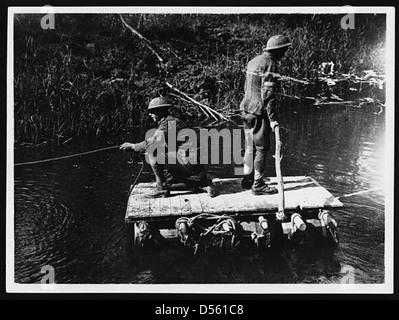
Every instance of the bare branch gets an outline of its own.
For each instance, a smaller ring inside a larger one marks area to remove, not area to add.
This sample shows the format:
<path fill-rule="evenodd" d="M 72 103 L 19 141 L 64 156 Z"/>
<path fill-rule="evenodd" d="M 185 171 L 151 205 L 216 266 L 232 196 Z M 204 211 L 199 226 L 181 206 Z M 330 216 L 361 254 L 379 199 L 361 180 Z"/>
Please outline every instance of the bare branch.
<path fill-rule="evenodd" d="M 143 36 L 129 25 L 124 19 L 122 15 L 121 14 L 119 15 L 122 22 L 133 34 L 139 37 L 152 52 L 157 58 L 161 63 L 164 63 L 164 59 L 158 54 L 152 46 L 150 41 Z"/>
<path fill-rule="evenodd" d="M 227 121 L 231 121 L 222 114 L 211 108 L 193 99 L 186 94 L 182 92 L 176 88 L 171 85 L 170 83 L 166 82 L 166 85 L 171 89 L 175 91 L 197 105 L 205 112 L 204 110 L 212 116 L 215 120 L 219 120 L 215 115 L 219 116 L 219 118 L 224 120 Z"/>

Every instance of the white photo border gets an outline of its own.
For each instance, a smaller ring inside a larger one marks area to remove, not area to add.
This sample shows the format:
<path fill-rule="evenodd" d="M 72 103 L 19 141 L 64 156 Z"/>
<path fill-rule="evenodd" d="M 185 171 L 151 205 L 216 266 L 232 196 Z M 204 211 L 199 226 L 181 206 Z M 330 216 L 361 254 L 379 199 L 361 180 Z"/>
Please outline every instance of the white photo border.
<path fill-rule="evenodd" d="M 13 65 L 14 51 L 14 15 L 25 13 L 43 13 L 43 7 L 8 7 L 7 38 L 7 145 L 7 151 L 6 199 L 6 292 L 11 293 L 127 293 L 210 294 L 214 293 L 223 294 L 327 294 L 388 294 L 393 293 L 394 284 L 393 247 L 394 226 L 393 222 L 394 206 L 394 116 L 395 103 L 394 99 L 395 41 L 395 7 L 371 7 L 353 6 L 354 14 L 386 14 L 386 66 L 386 101 L 386 125 L 385 148 L 386 152 L 385 193 L 385 280 L 383 284 L 357 284 L 352 287 L 344 287 L 339 284 L 165 284 L 57 284 L 47 287 L 40 284 L 19 284 L 14 281 L 14 161 L 13 153 L 14 141 L 14 103 L 13 80 L 14 72 Z M 296 13 L 307 14 L 344 14 L 343 6 L 331 7 L 318 7 L 314 6 L 304 7 L 197 7 L 161 7 L 61 7 L 53 6 L 54 14 L 83 13 L 104 14 L 121 13 L 178 14 L 195 13 L 228 14 L 270 14 L 277 13 L 292 14 Z"/>

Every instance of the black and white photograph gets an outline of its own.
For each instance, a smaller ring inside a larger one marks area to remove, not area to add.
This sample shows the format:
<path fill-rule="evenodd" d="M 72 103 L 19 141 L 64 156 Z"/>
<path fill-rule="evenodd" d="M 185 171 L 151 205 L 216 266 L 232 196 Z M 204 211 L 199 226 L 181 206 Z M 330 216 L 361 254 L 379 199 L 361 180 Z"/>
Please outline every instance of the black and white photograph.
<path fill-rule="evenodd" d="M 386 294 L 393 293 L 394 78 L 395 8 L 346 6 L 326 7 L 111 7 L 61 7 L 46 5 L 8 8 L 7 35 L 7 93 L 6 290 L 10 293 L 287 294 Z M 242 306 L 231 308 L 205 311 L 240 314 Z M 166 314 L 173 311 L 160 308 L 157 312 Z"/>

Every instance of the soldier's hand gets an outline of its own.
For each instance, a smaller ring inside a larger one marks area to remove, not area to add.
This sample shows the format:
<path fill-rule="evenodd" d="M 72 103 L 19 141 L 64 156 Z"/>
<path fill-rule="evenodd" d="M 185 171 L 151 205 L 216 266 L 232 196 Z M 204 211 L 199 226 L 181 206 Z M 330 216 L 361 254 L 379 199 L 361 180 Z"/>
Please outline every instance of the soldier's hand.
<path fill-rule="evenodd" d="M 135 144 L 127 142 L 123 143 L 120 147 L 120 149 L 125 150 L 130 150 L 128 149 L 135 150 Z"/>
<path fill-rule="evenodd" d="M 275 127 L 279 125 L 277 121 L 271 121 L 270 124 L 270 126 L 273 132 L 275 131 Z"/>

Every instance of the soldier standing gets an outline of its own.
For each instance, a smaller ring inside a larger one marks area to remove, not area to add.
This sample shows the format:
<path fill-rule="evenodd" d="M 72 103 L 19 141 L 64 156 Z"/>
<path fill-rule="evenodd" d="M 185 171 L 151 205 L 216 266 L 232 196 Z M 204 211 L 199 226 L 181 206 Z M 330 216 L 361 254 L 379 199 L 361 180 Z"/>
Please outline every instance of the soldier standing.
<path fill-rule="evenodd" d="M 246 71 L 245 94 L 240 106 L 242 120 L 244 125 L 246 145 L 244 157 L 244 176 L 242 180 L 242 186 L 247 189 L 251 188 L 253 195 L 260 195 L 277 193 L 277 189 L 269 186 L 264 182 L 265 174 L 265 164 L 266 152 L 270 150 L 270 136 L 275 127 L 278 126 L 276 111 L 276 93 L 278 77 L 278 64 L 285 54 L 291 44 L 288 38 L 282 35 L 275 35 L 269 39 L 263 53 L 254 58 L 248 63 Z M 255 147 L 255 157 L 253 154 L 253 147 Z"/>

